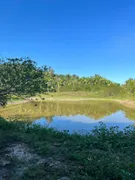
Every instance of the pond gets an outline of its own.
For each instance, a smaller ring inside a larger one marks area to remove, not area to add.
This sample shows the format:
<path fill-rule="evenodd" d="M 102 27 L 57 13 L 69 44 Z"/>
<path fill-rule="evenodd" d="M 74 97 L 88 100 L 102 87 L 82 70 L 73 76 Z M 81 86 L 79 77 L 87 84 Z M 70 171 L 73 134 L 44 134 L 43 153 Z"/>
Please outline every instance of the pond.
<path fill-rule="evenodd" d="M 35 102 L 27 103 L 16 105 L 9 106 L 5 108 L 0 108 L 0 116 L 6 118 L 4 119 L 10 120 L 27 121 L 31 123 L 32 124 L 37 124 L 43 126 L 51 127 L 56 129 L 59 130 L 67 130 L 72 133 L 72 132 L 77 131 L 88 131 L 92 130 L 95 126 L 99 126 L 99 122 L 103 122 L 108 127 L 114 126 L 118 126 L 120 130 L 130 125 L 134 125 L 135 123 L 135 110 L 128 108 L 123 106 L 118 103 L 109 101 L 98 101 L 94 100 L 93 101 L 89 101 L 67 102 Z"/>

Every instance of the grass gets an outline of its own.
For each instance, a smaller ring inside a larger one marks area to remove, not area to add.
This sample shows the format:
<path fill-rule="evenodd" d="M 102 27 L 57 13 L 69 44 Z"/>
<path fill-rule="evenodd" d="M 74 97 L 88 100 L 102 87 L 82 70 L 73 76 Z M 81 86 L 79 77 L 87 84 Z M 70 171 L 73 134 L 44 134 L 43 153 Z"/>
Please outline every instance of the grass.
<path fill-rule="evenodd" d="M 125 105 L 128 107 L 130 107 L 134 106 L 133 108 L 135 108 L 134 99 L 135 100 L 131 94 L 126 94 L 118 95 L 120 94 L 114 95 L 116 94 L 109 96 L 105 96 L 104 92 L 87 92 L 78 91 L 74 92 L 58 92 L 50 93 L 52 92 L 42 94 L 38 94 L 35 96 L 30 98 L 37 101 L 78 101 L 91 100 L 95 100 L 116 101 Z M 7 103 L 10 104 L 20 104 L 22 102 L 26 102 L 31 100 L 27 98 L 29 97 L 18 97 L 13 95 L 11 99 L 12 100 Z M 127 103 L 126 101 L 131 101 Z M 126 102 L 121 102 L 124 101 Z M 130 106 L 129 104 L 130 102 Z"/>
<path fill-rule="evenodd" d="M 36 100 L 40 101 L 44 100 L 45 101 L 74 101 L 97 100 L 114 101 L 115 101 L 127 107 L 135 109 L 135 98 L 130 94 L 121 94 L 114 95 L 116 94 L 110 96 L 106 96 L 105 97 L 104 92 L 56 92 L 54 93 L 48 93 L 36 95 L 35 98 Z"/>
<path fill-rule="evenodd" d="M 128 99 L 132 100 L 134 98 L 130 95 L 128 94 L 122 95 L 124 94 L 120 95 L 116 95 L 106 96 L 105 97 L 104 92 L 87 92 L 77 91 L 75 92 L 60 92 L 50 93 L 52 92 L 41 94 L 36 96 L 37 98 L 40 97 L 48 99 L 48 98 L 51 99 L 49 98 L 56 100 L 67 99 L 72 100 L 77 99 L 75 100 L 79 99 L 77 100 L 84 98 L 84 99 L 91 98 L 95 98 L 107 100 L 108 99 L 113 99 L 111 100 L 115 99 L 124 100 L 130 100 Z"/>
<path fill-rule="evenodd" d="M 32 180 L 30 179 L 39 180 L 55 180 L 60 179 L 65 176 L 71 180 L 133 180 L 135 176 L 135 128 L 127 128 L 123 131 L 119 131 L 117 127 L 113 127 L 108 130 L 102 123 L 99 128 L 95 128 L 91 134 L 84 135 L 74 134 L 70 135 L 66 132 L 59 132 L 52 129 L 43 128 L 36 126 L 31 127 L 23 123 L 12 122 L 8 122 L 1 118 L 0 121 L 0 159 L 7 158 L 8 153 L 8 159 L 9 163 L 0 167 L 0 172 L 4 169 L 6 170 L 6 174 L 4 174 L 7 178 L 9 176 L 11 180 Z M 14 148 L 8 148 L 10 147 L 15 147 L 14 157 L 10 155 L 14 153 L 9 152 Z M 18 157 L 17 155 L 22 150 L 26 152 L 21 152 Z M 21 146 L 21 150 L 16 151 Z M 19 159 L 20 156 L 25 158 Z M 2 173 L 0 173 L 1 177 Z"/>

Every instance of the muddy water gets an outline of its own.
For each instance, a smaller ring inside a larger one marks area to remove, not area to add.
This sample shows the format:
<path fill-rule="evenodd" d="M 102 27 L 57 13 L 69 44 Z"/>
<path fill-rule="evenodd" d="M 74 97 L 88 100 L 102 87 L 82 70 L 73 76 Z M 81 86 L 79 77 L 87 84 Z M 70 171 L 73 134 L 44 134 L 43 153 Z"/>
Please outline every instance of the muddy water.
<path fill-rule="evenodd" d="M 135 112 L 133 109 L 127 108 L 120 104 L 115 102 L 103 101 L 97 101 L 93 100 L 95 101 L 90 101 L 68 102 L 47 102 L 35 103 L 37 102 L 28 103 L 17 105 L 13 105 L 5 108 L 1 108 L 0 111 L 0 116 L 4 117 L 6 119 L 10 120 L 27 121 L 33 124 L 38 124 L 42 126 L 46 126 L 55 128 L 59 130 L 68 130 L 69 132 L 78 131 L 88 131 L 92 130 L 95 126 L 98 126 L 101 121 L 106 124 L 107 127 L 116 126 L 117 126 L 121 129 L 125 128 L 126 126 L 133 125 L 135 124 Z"/>

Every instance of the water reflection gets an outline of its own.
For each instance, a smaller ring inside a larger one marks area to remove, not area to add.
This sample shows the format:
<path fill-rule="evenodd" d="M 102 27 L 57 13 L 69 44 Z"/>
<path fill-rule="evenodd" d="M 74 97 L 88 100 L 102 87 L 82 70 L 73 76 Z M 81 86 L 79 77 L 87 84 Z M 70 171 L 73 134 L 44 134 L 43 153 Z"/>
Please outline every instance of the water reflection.
<path fill-rule="evenodd" d="M 3 109 L 2 107 L 0 110 L 0 115 L 5 118 L 10 120 L 15 119 L 22 121 L 33 121 L 33 123 L 56 128 L 60 130 L 71 130 L 69 131 L 78 130 L 90 130 L 95 126 L 96 126 L 98 122 L 102 121 L 103 122 L 108 126 L 119 126 L 120 128 L 124 128 L 124 127 L 129 125 L 134 124 L 135 116 L 135 111 L 132 109 L 126 108 L 118 103 L 114 102 L 104 101 L 87 101 L 83 102 L 53 102 L 37 103 L 37 106 L 35 106 L 35 103 L 29 103 L 11 106 L 7 107 Z"/>
<path fill-rule="evenodd" d="M 118 111 L 118 112 L 111 115 L 112 116 L 107 116 L 99 120 L 95 121 L 95 120 L 90 118 L 83 115 L 69 116 L 57 116 L 53 117 L 53 119 L 52 123 L 50 123 L 45 119 L 47 118 L 41 118 L 33 122 L 33 124 L 42 125 L 40 126 L 56 128 L 58 130 L 68 130 L 70 133 L 83 130 L 85 132 L 92 130 L 95 126 L 99 126 L 100 124 L 98 123 L 103 122 L 105 123 L 107 127 L 118 126 L 120 130 L 121 130 L 130 125 L 133 125 L 134 123 L 134 121 L 127 118 L 125 116 L 124 112 L 120 111 Z"/>

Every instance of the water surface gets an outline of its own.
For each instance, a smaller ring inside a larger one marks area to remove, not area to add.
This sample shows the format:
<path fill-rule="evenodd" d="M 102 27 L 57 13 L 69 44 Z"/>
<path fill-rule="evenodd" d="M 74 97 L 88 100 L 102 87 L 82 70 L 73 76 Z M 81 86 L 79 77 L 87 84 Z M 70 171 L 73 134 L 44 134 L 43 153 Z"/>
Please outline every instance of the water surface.
<path fill-rule="evenodd" d="M 0 116 L 4 117 L 6 119 L 10 120 L 27 121 L 33 124 L 39 124 L 37 125 L 52 127 L 58 130 L 67 130 L 70 132 L 77 131 L 89 131 L 93 129 L 94 127 L 99 125 L 99 121 L 104 123 L 109 127 L 114 126 L 118 126 L 121 130 L 126 127 L 130 125 L 134 125 L 135 123 L 135 112 L 133 109 L 127 108 L 120 104 L 115 102 L 105 101 L 97 101 L 93 100 L 95 101 L 90 101 L 68 102 L 49 102 L 33 103 L 35 102 L 16 105 L 15 105 L 0 109 Z"/>

